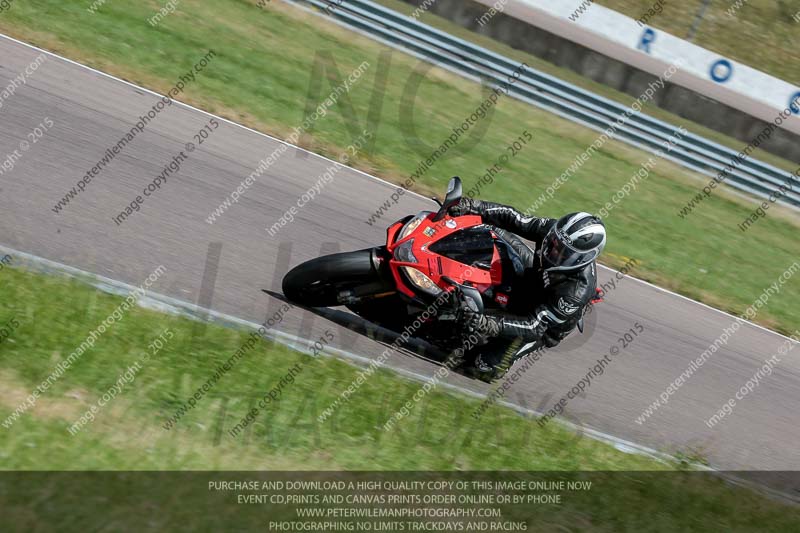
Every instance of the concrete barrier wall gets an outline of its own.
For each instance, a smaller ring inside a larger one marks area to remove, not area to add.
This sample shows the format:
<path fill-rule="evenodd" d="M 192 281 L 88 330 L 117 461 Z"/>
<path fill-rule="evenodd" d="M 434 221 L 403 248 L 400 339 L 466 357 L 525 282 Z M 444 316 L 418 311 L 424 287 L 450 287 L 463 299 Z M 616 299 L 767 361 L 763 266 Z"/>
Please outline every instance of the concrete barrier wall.
<path fill-rule="evenodd" d="M 520 3 L 505 3 L 504 11 L 478 22 L 496 0 L 436 0 L 432 3 L 428 0 L 427 10 L 449 19 L 464 27 L 495 39 L 630 95 L 636 97 L 669 66 L 666 58 L 642 53 L 635 48 L 584 29 L 565 18 L 560 20 Z M 749 143 L 776 117 L 785 88 L 769 91 L 779 97 L 755 99 L 766 91 L 748 94 L 738 87 L 727 86 L 698 75 L 696 67 L 673 77 L 655 97 L 654 104 L 681 117 Z M 794 162 L 800 162 L 800 133 L 800 117 L 795 115 L 759 147 Z M 424 0 L 403 0 L 413 5 L 422 7 Z"/>

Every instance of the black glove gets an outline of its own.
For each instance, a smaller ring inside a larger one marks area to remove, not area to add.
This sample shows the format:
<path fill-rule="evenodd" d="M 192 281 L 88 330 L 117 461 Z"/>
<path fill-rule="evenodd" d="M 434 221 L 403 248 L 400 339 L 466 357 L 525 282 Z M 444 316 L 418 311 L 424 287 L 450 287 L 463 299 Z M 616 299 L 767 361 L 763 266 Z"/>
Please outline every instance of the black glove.
<path fill-rule="evenodd" d="M 474 200 L 469 198 L 462 197 L 458 204 L 453 206 L 448 209 L 448 214 L 453 217 L 454 217 L 477 213 L 476 207 L 478 200 Z"/>
<path fill-rule="evenodd" d="M 470 298 L 464 297 L 462 301 L 463 321 L 465 329 L 465 336 L 469 336 L 472 334 L 478 335 L 481 339 L 481 344 L 485 344 L 486 340 L 499 335 L 501 330 L 501 325 L 499 321 L 493 317 L 487 316 L 479 311 L 476 303 Z"/>
<path fill-rule="evenodd" d="M 556 331 L 549 329 L 543 334 L 542 339 L 545 346 L 552 348 L 558 345 L 569 333 L 569 331 L 565 332 L 561 331 Z"/>

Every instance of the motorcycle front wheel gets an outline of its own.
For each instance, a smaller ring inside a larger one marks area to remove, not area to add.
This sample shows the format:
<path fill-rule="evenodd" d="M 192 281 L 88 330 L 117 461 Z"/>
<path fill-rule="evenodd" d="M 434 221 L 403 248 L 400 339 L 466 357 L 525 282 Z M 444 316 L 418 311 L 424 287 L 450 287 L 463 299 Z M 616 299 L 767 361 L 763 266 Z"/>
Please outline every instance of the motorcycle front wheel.
<path fill-rule="evenodd" d="M 395 290 L 384 281 L 376 265 L 375 256 L 377 249 L 366 249 L 357 251 L 333 254 L 313 259 L 296 266 L 284 276 L 282 286 L 284 295 L 293 302 L 310 307 L 328 307 L 347 304 L 340 298 L 344 294 L 363 296 L 371 292 L 377 293 L 383 290 Z"/>

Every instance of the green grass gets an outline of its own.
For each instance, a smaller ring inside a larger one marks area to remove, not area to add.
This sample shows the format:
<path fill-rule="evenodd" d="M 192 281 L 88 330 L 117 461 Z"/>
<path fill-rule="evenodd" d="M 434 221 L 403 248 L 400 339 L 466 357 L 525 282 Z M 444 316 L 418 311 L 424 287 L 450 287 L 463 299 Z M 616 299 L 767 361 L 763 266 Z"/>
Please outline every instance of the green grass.
<path fill-rule="evenodd" d="M 793 15 L 800 15 L 800 3 L 795 0 L 748 0 L 735 12 L 733 17 L 728 15 L 728 9 L 733 8 L 737 0 L 712 1 L 697 32 L 694 43 L 796 85 L 800 85 L 800 53 L 798 53 L 800 24 L 793 19 Z M 685 39 L 704 0 L 665 0 L 663 12 L 651 18 L 648 24 Z M 597 3 L 638 19 L 652 7 L 654 0 L 598 0 Z"/>
<path fill-rule="evenodd" d="M 800 512 L 700 473 L 676 472 L 681 463 L 670 465 L 620 451 L 551 423 L 543 428 L 507 408 L 492 406 L 479 424 L 468 419 L 479 400 L 435 389 L 390 433 L 380 429 L 384 420 L 421 386 L 380 369 L 326 422 L 319 424 L 316 417 L 357 376 L 357 368 L 328 357 L 312 358 L 260 340 L 172 430 L 163 429 L 164 420 L 246 341 L 249 333 L 207 324 L 202 338 L 191 341 L 196 322 L 134 306 L 120 319 L 10 428 L 0 427 L 0 458 L 3 469 L 38 470 L 231 470 L 246 471 L 348 470 L 397 471 L 512 470 L 516 471 L 635 470 L 640 473 L 596 474 L 594 490 L 567 494 L 562 505 L 516 507 L 521 519 L 542 519 L 563 526 L 579 522 L 606 530 L 708 531 L 710 527 L 746 531 L 768 522 L 772 531 L 790 531 L 800 518 Z M 0 272 L 0 322 L 20 324 L 0 346 L 0 420 L 4 420 L 28 393 L 123 301 L 122 297 L 102 293 L 80 282 L 7 268 Z M 214 513 L 181 511 L 208 505 L 207 476 L 164 477 L 155 487 L 149 477 L 128 475 L 118 478 L 77 475 L 48 478 L 48 498 L 41 498 L 42 484 L 23 476 L 10 494 L 0 485 L 5 520 L 21 530 L 32 530 L 39 519 L 65 516 L 64 530 L 81 529 L 74 524 L 98 518 L 95 505 L 117 504 L 134 494 L 138 503 L 115 511 L 115 519 L 136 523 L 155 506 L 166 506 L 156 519 L 168 530 L 208 530 L 226 515 L 225 527 L 265 519 L 261 506 L 230 508 L 232 496 L 214 502 Z M 96 418 L 73 437 L 66 429 L 105 393 L 128 367 L 141 360 L 151 341 L 167 329 L 173 336 L 140 370 L 133 381 L 97 413 Z M 243 434 L 233 438 L 227 431 L 297 363 L 303 370 L 284 389 L 279 402 L 271 404 Z M 103 504 L 90 503 L 102 495 L 109 499 Z M 566 479 L 582 477 L 564 472 Z"/>
<path fill-rule="evenodd" d="M 318 51 L 331 54 L 344 77 L 366 59 L 371 67 L 348 95 L 360 127 L 365 124 L 383 46 L 283 3 L 272 2 L 262 11 L 253 2 L 226 0 L 213 3 L 186 0 L 155 29 L 145 21 L 161 5 L 155 2 L 108 2 L 94 15 L 87 14 L 83 1 L 36 1 L 18 3 L 0 15 L 0 30 L 156 90 L 167 91 L 177 78 L 212 47 L 218 55 L 186 91 L 186 101 L 269 133 L 284 135 L 301 123 Z M 639 262 L 637 276 L 734 313 L 741 313 L 798 258 L 797 218 L 776 207 L 744 235 L 736 227 L 753 210 L 753 203 L 723 191 L 708 200 L 685 221 L 675 215 L 706 181 L 675 165 L 660 160 L 650 178 L 608 216 L 609 242 L 603 261 L 613 266 L 635 257 Z M 491 120 L 481 121 L 486 133 L 474 147 L 453 149 L 418 181 L 417 190 L 440 192 L 451 175 L 462 175 L 466 191 L 524 130 L 532 132 L 535 141 L 524 148 L 480 195 L 524 209 L 596 139 L 596 133 L 512 99 L 501 99 Z M 481 102 L 478 85 L 438 69 L 429 70 L 416 95 L 413 116 L 415 135 L 410 133 L 408 108 L 403 106 L 407 82 L 420 62 L 395 50 L 392 54 L 380 118 L 374 132 L 375 150 L 359 155 L 354 165 L 396 182 L 404 181 L 430 153 Z M 555 216 L 578 209 L 596 211 L 629 180 L 649 155 L 620 143 L 610 142 L 594 155 L 538 214 Z M 347 109 L 342 99 L 301 143 L 318 152 L 336 157 L 356 134 L 342 112 Z M 800 302 L 790 294 L 798 281 L 792 279 L 780 294 L 772 297 L 756 321 L 785 332 L 794 331 Z M 331 89 L 324 83 L 321 98 Z"/>
<path fill-rule="evenodd" d="M 216 383 L 214 389 L 168 431 L 162 424 L 247 340 L 248 332 L 208 325 L 202 337 L 192 340 L 193 323 L 185 318 L 169 316 L 136 307 L 110 328 L 41 398 L 34 409 L 23 415 L 8 429 L 0 425 L 0 452 L 4 469 L 148 469 L 307 470 L 311 469 L 380 470 L 647 470 L 668 468 L 649 459 L 620 452 L 552 423 L 540 430 L 535 422 L 506 408 L 492 406 L 478 423 L 469 416 L 482 401 L 436 389 L 390 432 L 381 427 L 421 386 L 382 369 L 370 378 L 330 419 L 318 424 L 317 418 L 356 377 L 357 370 L 349 364 L 327 357 L 313 358 L 269 342 L 261 342 Z M 123 301 L 76 282 L 6 268 L 0 274 L 0 324 L 16 319 L 19 325 L 0 347 L 0 422 L 5 421 L 15 407 Z M 148 345 L 166 329 L 174 333 L 162 350 L 144 364 L 131 383 L 74 437 L 67 429 L 116 382 L 123 373 L 149 352 Z M 279 402 L 270 403 L 248 430 L 234 437 L 228 432 L 297 363 L 302 370 L 284 390 Z"/>

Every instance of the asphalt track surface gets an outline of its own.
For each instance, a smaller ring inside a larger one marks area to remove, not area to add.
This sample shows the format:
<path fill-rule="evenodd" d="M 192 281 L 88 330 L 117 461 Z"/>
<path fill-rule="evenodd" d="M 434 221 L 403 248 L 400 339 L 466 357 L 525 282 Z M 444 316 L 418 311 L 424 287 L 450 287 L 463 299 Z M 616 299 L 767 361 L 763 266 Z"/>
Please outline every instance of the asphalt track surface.
<path fill-rule="evenodd" d="M 51 55 L 0 110 L 0 164 L 47 116 L 55 125 L 0 177 L 0 224 L 3 245 L 138 286 L 160 264 L 167 270 L 152 290 L 259 323 L 281 304 L 259 289 L 279 289 L 281 276 L 291 266 L 334 249 L 351 250 L 384 243 L 386 225 L 403 215 L 432 207 L 431 201 L 406 193 L 384 218 L 387 223 L 370 226 L 364 222 L 390 195 L 395 187 L 347 167 L 286 226 L 272 238 L 266 230 L 331 167 L 333 162 L 291 146 L 246 192 L 242 199 L 211 225 L 205 219 L 281 142 L 220 119 L 220 126 L 140 209 L 119 227 L 113 220 L 211 118 L 208 114 L 176 103 L 165 110 L 58 215 L 52 207 L 160 97 Z M 645 330 L 592 384 L 584 396 L 570 401 L 566 411 L 573 422 L 666 452 L 698 450 L 718 470 L 800 470 L 800 426 L 796 410 L 800 402 L 800 364 L 795 351 L 784 357 L 775 370 L 720 423 L 710 430 L 705 423 L 787 339 L 747 323 L 643 425 L 635 420 L 734 320 L 728 315 L 628 277 L 609 293 L 598 311 L 591 336 L 574 338 L 548 353 L 515 383 L 506 398 L 542 412 L 568 392 L 636 321 Z M 382 345 L 303 311 L 292 310 L 279 329 L 315 340 L 328 329 L 335 331 L 335 346 L 370 357 L 379 356 Z M 0 87 L 4 87 L 41 52 L 0 37 Z M 436 366 L 417 358 L 397 353 L 387 364 L 430 376 Z M 490 386 L 451 374 L 448 381 L 473 391 L 488 391 Z M 210 268 L 202 291 L 209 249 L 219 251 L 218 269 Z M 600 282 L 607 282 L 612 272 L 601 268 Z"/>

